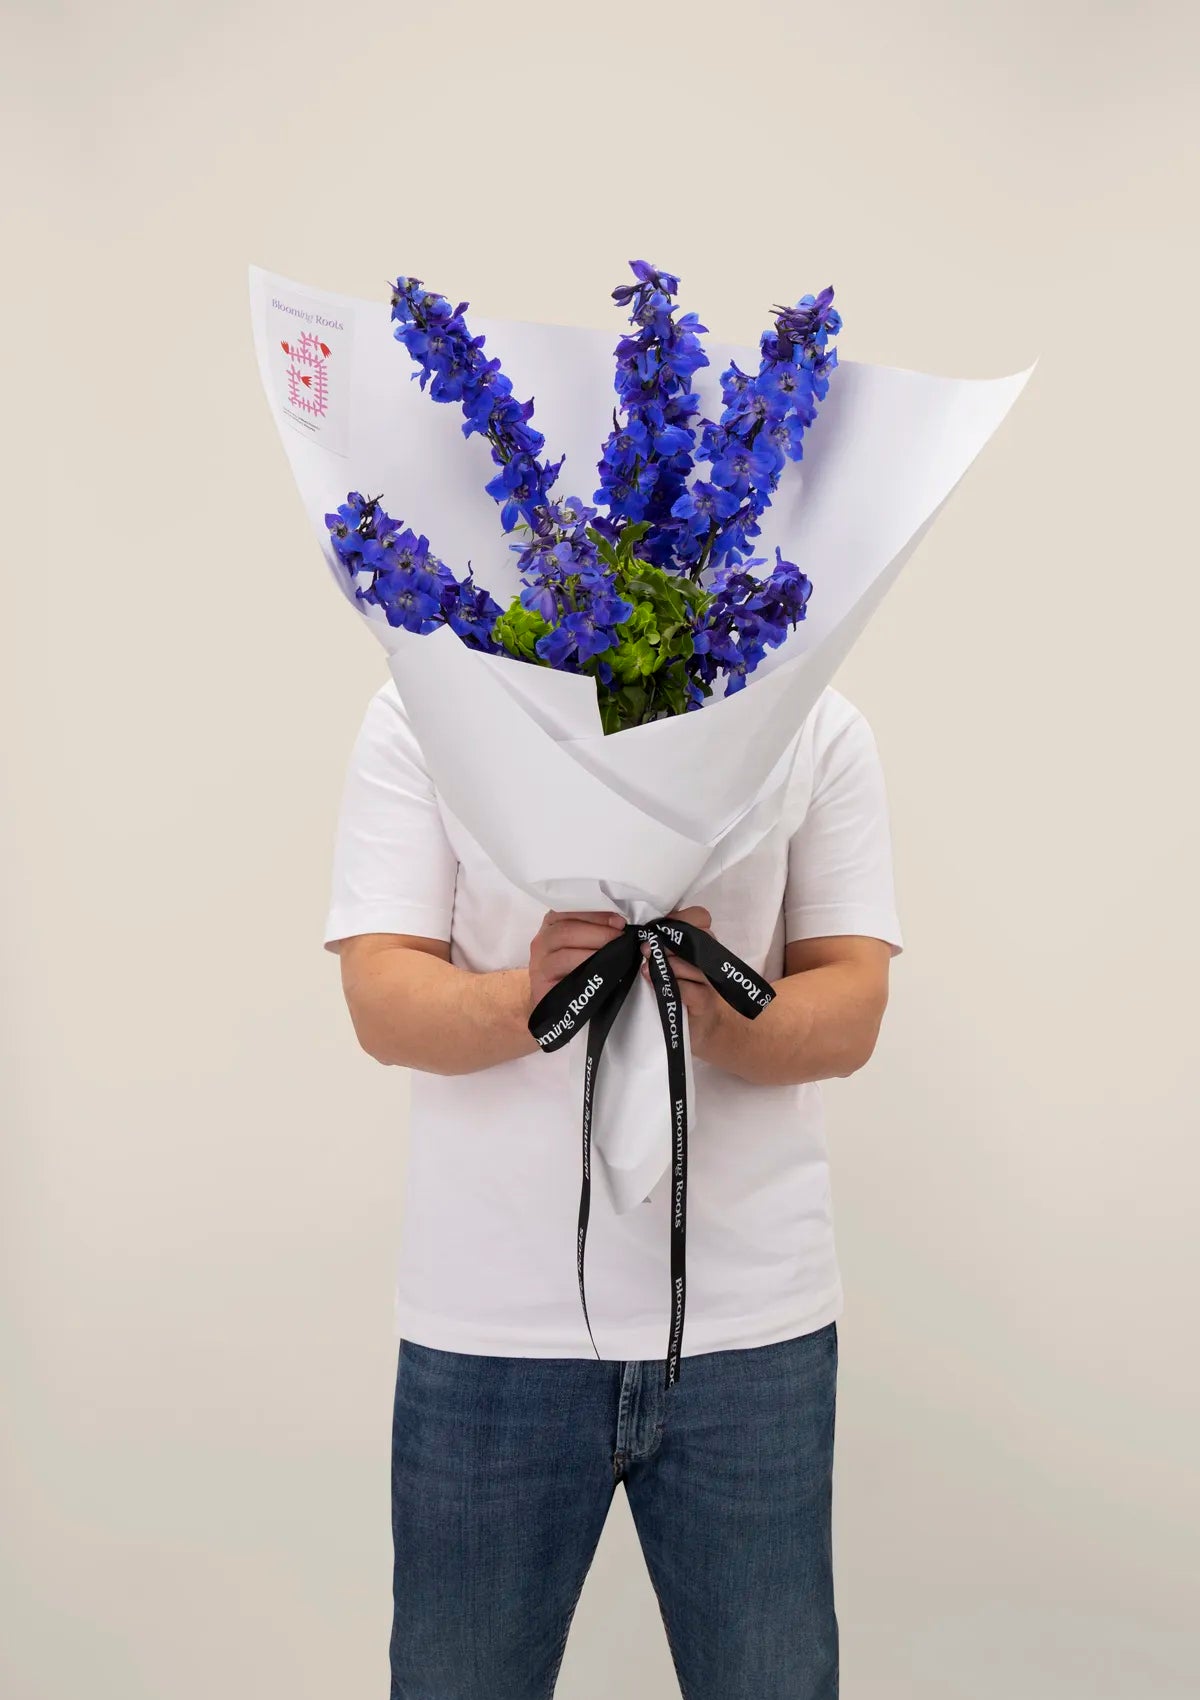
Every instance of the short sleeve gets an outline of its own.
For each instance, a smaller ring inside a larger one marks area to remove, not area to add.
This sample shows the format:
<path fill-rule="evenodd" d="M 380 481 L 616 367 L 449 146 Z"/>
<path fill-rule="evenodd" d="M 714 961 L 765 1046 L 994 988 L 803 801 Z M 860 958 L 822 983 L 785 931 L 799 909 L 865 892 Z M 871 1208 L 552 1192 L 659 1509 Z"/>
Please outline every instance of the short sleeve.
<path fill-rule="evenodd" d="M 445 832 L 432 783 L 394 683 L 390 681 L 371 698 L 351 753 L 336 830 L 330 903 L 324 931 L 325 947 L 350 936 L 368 933 L 390 933 L 450 940 L 458 860 Z"/>
<path fill-rule="evenodd" d="M 785 935 L 789 941 L 838 935 L 857 935 L 884 939 L 898 955 L 903 945 L 895 898 L 889 815 L 882 768 L 874 736 L 864 716 L 833 691 L 817 718 L 813 746 L 812 789 L 805 814 L 790 839 L 784 911 Z"/>

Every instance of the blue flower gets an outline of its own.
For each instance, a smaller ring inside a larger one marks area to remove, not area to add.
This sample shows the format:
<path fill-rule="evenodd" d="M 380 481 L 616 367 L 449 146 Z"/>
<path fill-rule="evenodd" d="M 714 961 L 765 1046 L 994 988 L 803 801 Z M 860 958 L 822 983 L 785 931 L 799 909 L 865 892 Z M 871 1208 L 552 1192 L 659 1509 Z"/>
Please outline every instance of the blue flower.
<path fill-rule="evenodd" d="M 653 448 L 655 453 L 662 458 L 669 458 L 681 453 L 690 453 L 694 443 L 694 433 L 685 426 L 664 424 L 662 428 L 656 431 L 653 438 Z"/>
<path fill-rule="evenodd" d="M 610 509 L 619 504 L 624 507 L 627 518 L 639 517 L 644 513 L 658 478 L 659 468 L 654 462 L 634 456 L 622 467 L 609 467 L 606 462 L 601 464 L 601 485 L 594 498 L 597 502 L 607 498 Z"/>
<path fill-rule="evenodd" d="M 559 599 L 554 581 L 547 577 L 537 582 L 528 584 L 521 589 L 519 599 L 523 607 L 538 614 L 548 623 L 553 623 L 558 615 Z"/>
<path fill-rule="evenodd" d="M 584 503 L 575 495 L 562 500 L 548 503 L 543 510 L 544 522 L 565 532 L 572 532 L 579 538 L 595 517 L 596 509 Z"/>
<path fill-rule="evenodd" d="M 840 315 L 833 307 L 834 290 L 829 286 L 817 296 L 806 295 L 792 308 L 776 308 L 775 358 L 786 361 L 795 355 L 806 365 L 819 358 L 831 335 L 836 335 L 843 325 Z"/>
<path fill-rule="evenodd" d="M 690 529 L 697 531 L 706 530 L 712 524 L 737 512 L 738 500 L 732 492 L 714 483 L 698 480 L 676 500 L 671 509 L 672 516 L 687 520 Z"/>
<path fill-rule="evenodd" d="M 377 543 L 382 559 L 381 564 L 393 570 L 424 569 L 429 565 L 430 554 L 428 539 L 423 535 L 418 536 L 411 529 L 401 528 L 389 521 L 385 527 L 377 530 Z"/>
<path fill-rule="evenodd" d="M 486 486 L 486 491 L 502 506 L 501 523 L 505 531 L 511 531 L 521 517 L 528 520 L 543 497 L 540 469 L 537 462 L 529 455 L 519 454 L 507 462 Z"/>
<path fill-rule="evenodd" d="M 775 452 L 760 440 L 753 444 L 731 436 L 722 455 L 713 464 L 712 481 L 739 496 L 745 496 L 752 487 L 769 486 L 776 473 L 778 465 Z"/>
<path fill-rule="evenodd" d="M 620 468 L 648 455 L 652 446 L 651 432 L 642 418 L 634 416 L 620 426 L 616 426 L 603 448 L 603 465 Z"/>
<path fill-rule="evenodd" d="M 440 588 L 436 579 L 431 573 L 418 569 L 385 569 L 379 575 L 370 591 L 363 594 L 382 608 L 390 625 L 418 633 L 426 633 L 442 622 Z"/>
<path fill-rule="evenodd" d="M 535 647 L 537 653 L 551 668 L 563 670 L 576 649 L 574 636 L 563 623 L 554 628 L 537 640 Z"/>
<path fill-rule="evenodd" d="M 636 282 L 613 291 L 614 300 L 628 308 L 637 334 L 621 338 L 615 351 L 615 386 L 620 404 L 613 430 L 603 448 L 596 501 L 605 501 L 615 523 L 646 520 L 650 526 L 641 546 L 646 558 L 657 565 L 673 565 L 673 545 L 687 531 L 672 515 L 672 507 L 683 491 L 692 465 L 694 432 L 689 420 L 699 407 L 688 387 L 693 373 L 708 361 L 699 337 L 706 328 L 690 313 L 676 319 L 674 299 L 680 280 L 642 260 L 629 262 Z"/>
<path fill-rule="evenodd" d="M 671 274 L 658 271 L 646 261 L 633 260 L 628 263 L 638 282 L 633 285 L 622 285 L 613 290 L 612 298 L 619 305 L 627 305 L 646 289 L 667 296 L 673 296 L 678 292 L 679 279 Z"/>
<path fill-rule="evenodd" d="M 758 439 L 759 444 L 772 450 L 775 454 L 777 471 L 781 471 L 787 459 L 796 460 L 802 458 L 804 437 L 808 427 L 807 421 L 792 412 L 781 418 L 770 421 L 764 427 Z"/>
<path fill-rule="evenodd" d="M 609 581 L 596 574 L 590 586 L 585 586 L 581 605 L 563 616 L 556 627 L 537 641 L 537 653 L 552 666 L 561 668 L 571 659 L 579 667 L 613 647 L 617 641 L 615 627 L 628 620 L 633 611 L 631 604 L 613 592 Z"/>
<path fill-rule="evenodd" d="M 493 652 L 498 648 L 491 635 L 496 621 L 502 614 L 501 608 L 484 588 L 475 584 L 472 575 L 469 571 L 466 579 L 459 585 L 450 576 L 450 586 L 443 590 L 441 605 L 443 618 L 468 646 Z"/>

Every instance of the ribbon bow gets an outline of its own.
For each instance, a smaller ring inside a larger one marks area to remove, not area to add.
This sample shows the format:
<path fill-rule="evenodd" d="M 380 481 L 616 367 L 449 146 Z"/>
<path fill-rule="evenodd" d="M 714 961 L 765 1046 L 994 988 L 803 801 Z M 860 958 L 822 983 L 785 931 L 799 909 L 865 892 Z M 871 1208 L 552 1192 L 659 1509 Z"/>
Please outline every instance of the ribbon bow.
<path fill-rule="evenodd" d="M 599 1359 L 587 1311 L 584 1275 L 584 1260 L 590 1204 L 591 1125 L 599 1063 L 612 1025 L 636 980 L 642 961 L 642 944 L 646 944 L 667 1055 L 667 1084 L 672 1130 L 671 1281 L 671 1323 L 665 1367 L 665 1385 L 670 1388 L 679 1378 L 686 1291 L 686 1233 L 688 1113 L 680 992 L 663 941 L 679 956 L 695 966 L 729 1005 L 750 1020 L 759 1015 L 775 995 L 769 984 L 710 934 L 679 918 L 661 918 L 642 924 L 631 923 L 553 987 L 533 1009 L 527 1026 L 543 1051 L 554 1052 L 569 1043 L 585 1025 L 588 1033 L 582 1117 L 582 1178 L 577 1239 L 577 1269 L 582 1309 L 594 1350 Z"/>

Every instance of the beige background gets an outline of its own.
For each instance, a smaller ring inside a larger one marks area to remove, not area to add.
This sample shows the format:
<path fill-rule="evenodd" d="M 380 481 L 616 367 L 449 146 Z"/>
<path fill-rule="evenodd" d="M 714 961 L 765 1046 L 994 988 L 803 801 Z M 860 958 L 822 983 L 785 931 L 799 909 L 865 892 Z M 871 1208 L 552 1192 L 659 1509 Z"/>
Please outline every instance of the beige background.
<path fill-rule="evenodd" d="M 4 322 L 4 419 L 12 434 L 4 559 L 4 1308 L 6 1692 L 18 1700 L 325 1700 L 385 1693 L 392 1269 L 404 1171 L 404 1081 L 357 1053 L 320 938 L 335 806 L 349 744 L 383 658 L 333 594 L 294 495 L 252 362 L 246 263 L 366 296 L 406 269 L 492 313 L 619 326 L 606 294 L 633 253 L 672 267 L 716 334 L 753 339 L 769 303 L 834 281 L 853 357 L 980 376 L 1042 360 L 1027 395 L 954 499 L 838 681 L 874 723 L 889 774 L 906 951 L 874 1064 L 829 1093 L 844 1279 L 837 1544 L 848 1700 L 1183 1700 L 1200 1664 L 1187 1624 L 1196 1578 L 1196 840 L 1195 265 L 1197 30 L 1188 4 L 1045 3 L 574 5 L 9 4 L 5 10 L 7 204 L 17 217 Z M 569 1700 L 675 1692 L 654 1600 L 619 1496 L 570 1638 L 559 1692 Z"/>

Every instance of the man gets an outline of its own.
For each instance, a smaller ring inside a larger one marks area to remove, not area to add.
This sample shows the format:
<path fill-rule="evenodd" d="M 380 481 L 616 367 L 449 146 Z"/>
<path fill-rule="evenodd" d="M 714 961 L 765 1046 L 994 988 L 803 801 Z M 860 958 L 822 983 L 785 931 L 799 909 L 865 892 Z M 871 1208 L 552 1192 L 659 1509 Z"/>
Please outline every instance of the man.
<path fill-rule="evenodd" d="M 526 1027 L 532 1005 L 624 924 L 616 913 L 546 914 L 503 876 L 438 797 L 392 682 L 372 698 L 352 755 L 341 812 L 325 944 L 339 953 L 345 994 L 359 1043 L 376 1061 L 413 1069 L 409 1161 L 396 1312 L 400 1338 L 393 1424 L 394 1615 L 391 1642 L 392 1700 L 543 1700 L 553 1692 L 570 1622 L 617 1484 L 623 1484 L 661 1609 L 681 1688 L 689 1700 L 833 1700 L 839 1683 L 830 1522 L 840 1280 L 834 1250 L 818 1081 L 855 1072 L 870 1058 L 886 1003 L 890 958 L 900 950 L 885 792 L 874 739 L 862 715 L 830 688 L 806 719 L 781 821 L 744 860 L 715 870 L 678 911 L 773 982 L 776 998 L 752 1023 L 730 1009 L 688 963 L 672 959 L 688 1009 L 697 1101 L 690 1150 L 687 1326 L 680 1380 L 664 1387 L 669 1297 L 668 1184 L 624 1215 L 594 1204 L 587 1253 L 587 1295 L 598 1360 L 582 1314 L 575 1265 L 581 1110 L 565 1051 L 542 1055 Z"/>

